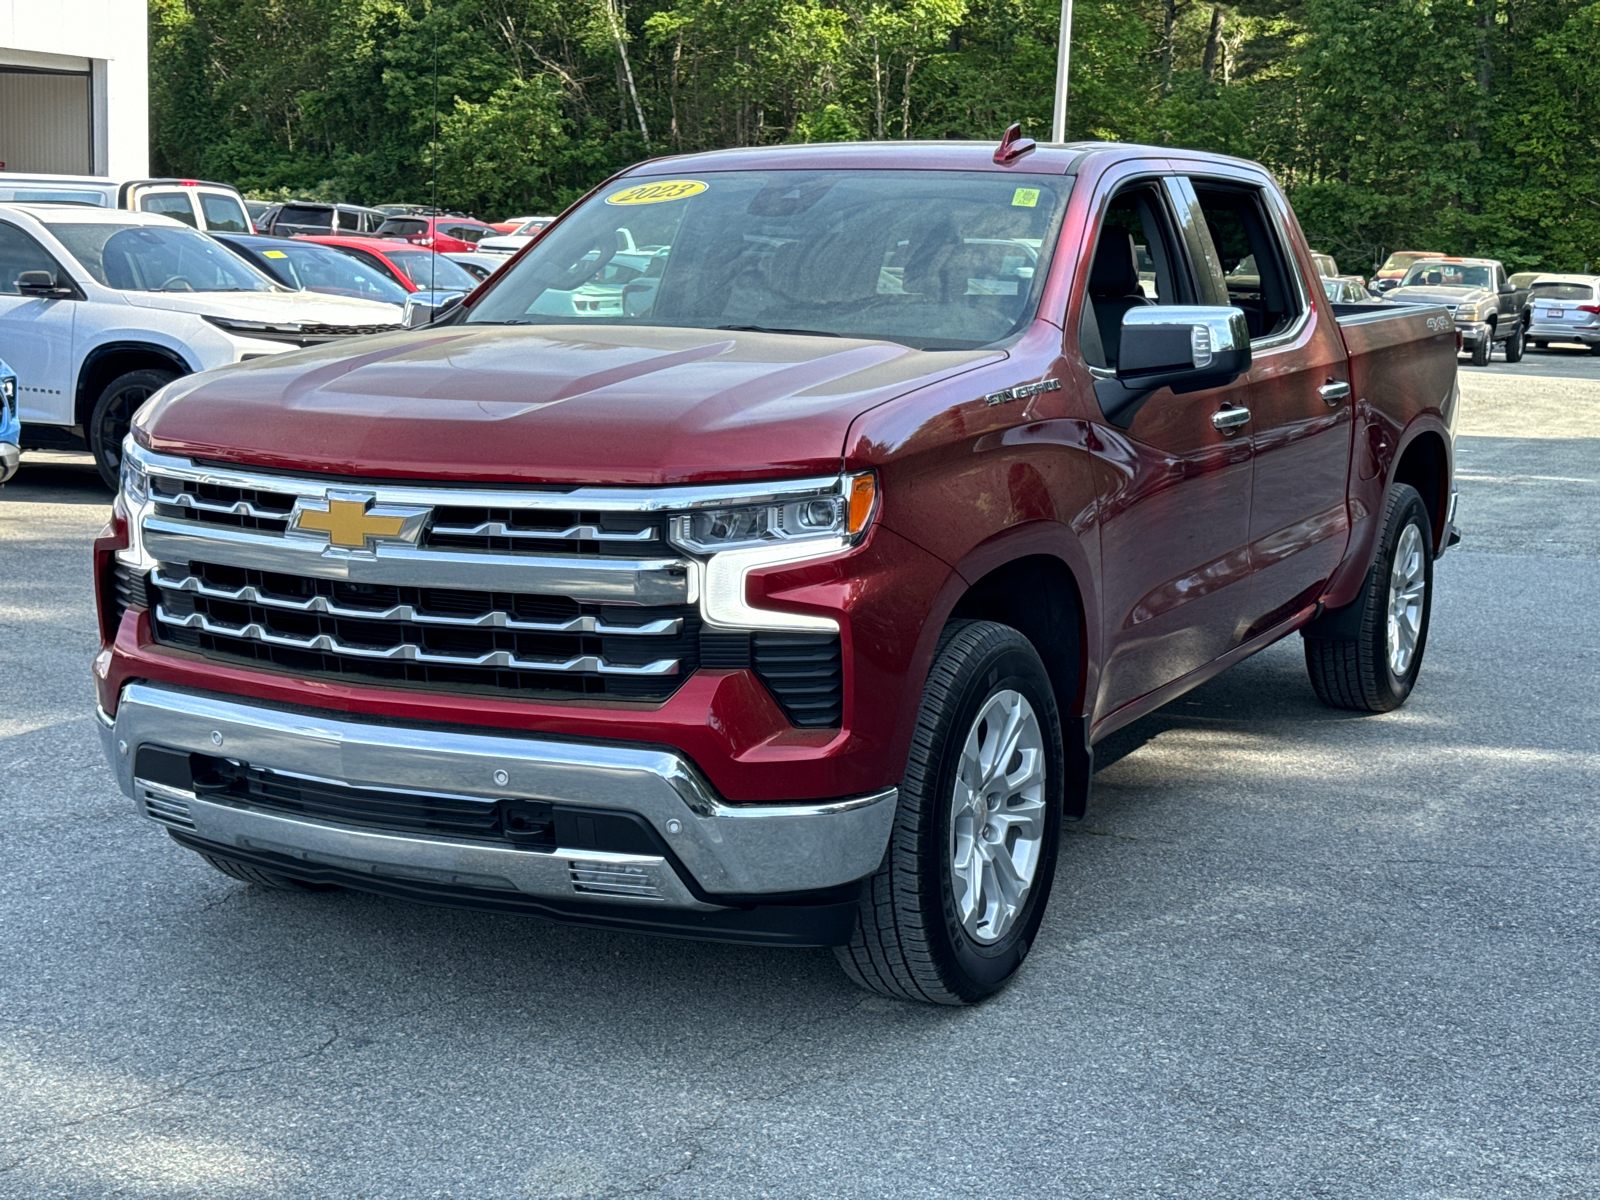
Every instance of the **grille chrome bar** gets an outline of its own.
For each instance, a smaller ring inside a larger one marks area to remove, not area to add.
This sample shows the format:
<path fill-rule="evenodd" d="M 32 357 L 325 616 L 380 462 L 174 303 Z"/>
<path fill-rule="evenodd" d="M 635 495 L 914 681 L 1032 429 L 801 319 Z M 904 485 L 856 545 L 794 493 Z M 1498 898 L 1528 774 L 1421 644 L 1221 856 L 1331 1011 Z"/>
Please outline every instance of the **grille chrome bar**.
<path fill-rule="evenodd" d="M 618 543 L 647 542 L 656 539 L 657 531 L 653 528 L 646 528 L 636 531 L 609 531 L 590 524 L 580 524 L 563 530 L 526 528 L 509 526 L 499 521 L 487 521 L 474 526 L 434 524 L 429 533 L 447 536 L 478 536 L 533 540 L 587 540 Z"/>
<path fill-rule="evenodd" d="M 222 565 L 351 582 L 564 596 L 583 602 L 660 606 L 681 605 L 697 601 L 696 565 L 677 559 L 637 559 L 428 550 L 382 544 L 373 552 L 334 552 L 315 542 L 217 525 L 202 525 L 152 514 L 143 520 L 143 544 L 152 558 L 165 562 L 203 561 Z"/>
<path fill-rule="evenodd" d="M 191 574 L 177 579 L 158 569 L 151 580 L 160 589 L 191 593 L 214 599 L 259 605 L 289 611 L 375 621 L 403 621 L 426 626 L 477 629 L 502 629 L 522 632 L 649 636 L 675 636 L 682 630 L 682 618 L 660 619 L 637 625 L 615 624 L 587 613 L 564 621 L 545 622 L 525 620 L 497 609 L 475 616 L 452 616 L 422 612 L 408 604 L 397 604 L 384 609 L 367 609 L 342 605 L 320 594 L 300 599 L 278 596 L 249 585 L 231 589 L 210 584 Z"/>
<path fill-rule="evenodd" d="M 613 513 L 654 513 L 737 504 L 775 503 L 814 496 L 818 491 L 841 484 L 838 476 L 810 477 L 778 482 L 720 483 L 714 485 L 604 486 L 533 485 L 500 489 L 493 486 L 422 485 L 319 479 L 315 475 L 291 476 L 196 462 L 135 447 L 133 452 L 154 478 L 279 494 L 287 497 L 323 499 L 330 485 L 375 492 L 377 504 L 529 510 L 576 510 Z"/>
<path fill-rule="evenodd" d="M 288 521 L 292 515 L 292 509 L 279 510 L 259 507 L 247 501 L 228 503 L 207 501 L 187 492 L 169 493 L 152 490 L 151 499 L 155 504 L 231 516 L 245 516 L 257 519 Z"/>
<path fill-rule="evenodd" d="M 256 621 L 236 626 L 212 620 L 199 612 L 176 616 L 158 604 L 155 614 L 158 621 L 174 627 L 195 628 L 207 634 L 260 642 L 281 647 L 385 661 L 405 661 L 444 666 L 490 667 L 561 673 L 589 672 L 604 675 L 633 676 L 660 676 L 678 673 L 679 659 L 661 659 L 645 664 L 613 664 L 596 655 L 577 655 L 564 660 L 523 658 L 508 650 L 494 650 L 481 655 L 453 655 L 428 651 L 409 641 L 392 647 L 357 646 L 324 633 L 303 637 L 274 633 Z"/>

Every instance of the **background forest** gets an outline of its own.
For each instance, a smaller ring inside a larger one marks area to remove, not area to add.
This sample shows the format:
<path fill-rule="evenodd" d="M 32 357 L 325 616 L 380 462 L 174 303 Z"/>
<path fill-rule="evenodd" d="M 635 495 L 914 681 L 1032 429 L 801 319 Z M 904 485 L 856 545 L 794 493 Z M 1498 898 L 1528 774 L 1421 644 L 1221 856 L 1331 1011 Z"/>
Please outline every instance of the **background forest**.
<path fill-rule="evenodd" d="M 489 218 L 558 210 L 614 171 L 648 155 L 748 144 L 869 138 L 995 137 L 1014 119 L 1038 139 L 1049 137 L 1059 0 L 251 0 L 151 0 L 153 168 L 226 180 L 255 195 L 422 202 L 437 201 Z M 1581 270 L 1600 262 L 1600 0 L 1077 0 L 1068 136 L 1201 147 L 1260 159 L 1280 175 L 1315 246 L 1363 273 L 1396 247 L 1495 255 L 1514 269 Z"/>

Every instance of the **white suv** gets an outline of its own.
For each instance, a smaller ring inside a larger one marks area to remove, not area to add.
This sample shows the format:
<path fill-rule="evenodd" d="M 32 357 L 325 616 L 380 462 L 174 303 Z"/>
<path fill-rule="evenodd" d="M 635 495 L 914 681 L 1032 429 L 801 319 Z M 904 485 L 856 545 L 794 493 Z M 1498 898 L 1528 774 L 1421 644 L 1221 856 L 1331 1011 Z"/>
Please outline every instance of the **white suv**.
<path fill-rule="evenodd" d="M 178 376 L 342 337 L 402 328 L 402 310 L 388 303 L 291 290 L 267 278 L 211 238 L 166 217 L 61 204 L 0 204 L 0 353 L 16 371 L 24 445 L 89 448 L 109 486 L 116 486 L 122 440 L 134 412 L 151 393 Z"/>

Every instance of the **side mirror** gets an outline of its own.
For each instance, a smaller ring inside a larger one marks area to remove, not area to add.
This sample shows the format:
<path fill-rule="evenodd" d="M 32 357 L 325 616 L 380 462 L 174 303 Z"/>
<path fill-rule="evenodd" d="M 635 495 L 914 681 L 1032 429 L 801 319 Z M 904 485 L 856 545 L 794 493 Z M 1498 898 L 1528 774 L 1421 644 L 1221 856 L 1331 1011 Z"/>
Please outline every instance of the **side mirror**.
<path fill-rule="evenodd" d="M 1166 386 L 1180 394 L 1229 384 L 1251 366 L 1250 336 L 1245 313 L 1238 308 L 1201 306 L 1157 306 L 1130 309 L 1123 317 L 1116 377 L 1125 384 L 1153 390 Z"/>
<path fill-rule="evenodd" d="M 19 294 L 23 295 L 47 298 L 67 298 L 76 296 L 76 290 L 70 286 L 60 286 L 52 272 L 42 270 L 22 271 L 17 277 L 16 283 Z"/>
<path fill-rule="evenodd" d="M 1502 281 L 1498 290 L 1499 294 L 1505 296 L 1514 295 L 1516 288 L 1508 281 Z"/>
<path fill-rule="evenodd" d="M 408 296 L 403 307 L 403 325 L 409 329 L 419 328 L 430 324 L 458 306 L 464 298 L 463 292 L 419 291 Z"/>

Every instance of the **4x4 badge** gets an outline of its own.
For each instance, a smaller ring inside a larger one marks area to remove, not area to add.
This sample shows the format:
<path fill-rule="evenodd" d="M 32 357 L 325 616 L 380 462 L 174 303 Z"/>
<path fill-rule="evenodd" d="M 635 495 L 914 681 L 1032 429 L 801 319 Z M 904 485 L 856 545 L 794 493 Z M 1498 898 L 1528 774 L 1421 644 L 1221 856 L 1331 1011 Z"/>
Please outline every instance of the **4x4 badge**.
<path fill-rule="evenodd" d="M 1020 385 L 984 395 L 983 399 L 987 405 L 992 406 L 1029 397 L 1041 393 L 1060 389 L 1062 385 L 1058 379 L 1047 379 L 1039 382 Z"/>
<path fill-rule="evenodd" d="M 321 506 L 316 499 L 304 498 L 297 500 L 288 528 L 290 534 L 325 538 L 330 547 L 373 551 L 379 542 L 416 545 L 431 509 L 424 507 L 375 504 L 375 494 L 368 492 L 350 492 L 330 490 Z"/>

